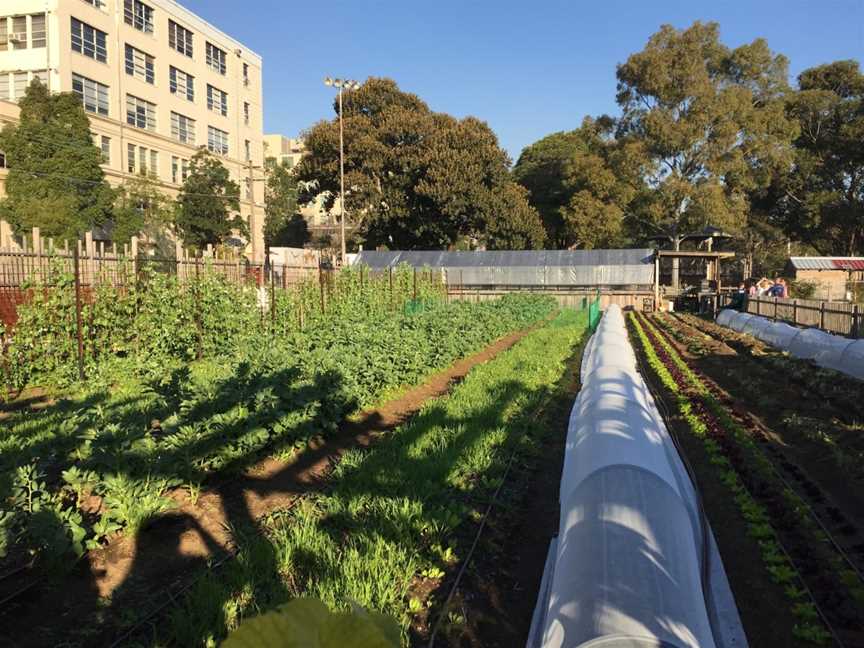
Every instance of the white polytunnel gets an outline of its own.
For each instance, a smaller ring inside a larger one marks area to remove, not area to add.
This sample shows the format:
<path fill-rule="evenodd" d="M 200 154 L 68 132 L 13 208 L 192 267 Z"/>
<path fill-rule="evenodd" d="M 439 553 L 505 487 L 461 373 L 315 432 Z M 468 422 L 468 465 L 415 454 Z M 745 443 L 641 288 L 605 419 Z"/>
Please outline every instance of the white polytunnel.
<path fill-rule="evenodd" d="M 738 332 L 743 332 L 745 326 L 749 320 L 756 316 L 751 314 L 738 312 L 737 314 L 733 316 L 730 325 L 732 329 Z"/>
<path fill-rule="evenodd" d="M 716 318 L 717 323 L 754 336 L 769 345 L 781 351 L 787 352 L 793 357 L 814 362 L 817 366 L 837 371 L 864 381 L 864 340 L 854 340 L 841 336 L 831 334 L 816 328 L 799 328 L 763 317 L 739 312 L 729 309 L 723 309 Z M 740 328 L 735 325 L 742 321 L 746 322 Z"/>
<path fill-rule="evenodd" d="M 772 322 L 760 331 L 758 338 L 767 344 L 784 351 L 788 350 L 790 345 L 797 335 L 801 333 L 801 329 L 792 326 L 784 322 Z"/>
<path fill-rule="evenodd" d="M 559 535 L 551 542 L 528 642 L 527 648 L 715 648 L 747 647 L 747 643 L 714 539 L 700 506 L 698 494 L 644 380 L 639 372 L 620 307 L 611 305 L 584 350 L 581 375 L 582 387 L 570 415 L 560 490 Z"/>

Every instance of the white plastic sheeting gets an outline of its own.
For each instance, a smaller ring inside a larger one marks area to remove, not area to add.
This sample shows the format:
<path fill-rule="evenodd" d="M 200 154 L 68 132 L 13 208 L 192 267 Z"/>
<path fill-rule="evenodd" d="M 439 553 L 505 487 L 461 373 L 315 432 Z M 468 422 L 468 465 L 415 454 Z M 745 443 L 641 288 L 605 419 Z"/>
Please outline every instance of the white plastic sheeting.
<path fill-rule="evenodd" d="M 780 350 L 785 351 L 795 358 L 812 361 L 818 366 L 835 370 L 864 381 L 864 340 L 852 340 L 814 328 L 800 329 L 783 322 L 778 322 L 762 317 L 729 309 L 725 309 L 718 314 L 716 322 L 740 332 L 747 333 Z"/>
<path fill-rule="evenodd" d="M 736 635 L 733 641 L 717 641 L 714 626 L 719 618 L 729 619 L 728 606 L 719 612 L 710 584 L 702 581 L 707 569 L 714 575 L 719 558 L 710 533 L 703 524 L 696 492 L 638 368 L 619 306 L 609 307 L 584 351 L 581 376 L 583 385 L 570 417 L 561 483 L 559 536 L 552 544 L 528 644 L 531 648 L 622 647 L 718 648 L 746 645 L 733 601 L 731 606 Z M 732 601 L 721 563 L 718 579 L 728 595 L 715 598 Z"/>

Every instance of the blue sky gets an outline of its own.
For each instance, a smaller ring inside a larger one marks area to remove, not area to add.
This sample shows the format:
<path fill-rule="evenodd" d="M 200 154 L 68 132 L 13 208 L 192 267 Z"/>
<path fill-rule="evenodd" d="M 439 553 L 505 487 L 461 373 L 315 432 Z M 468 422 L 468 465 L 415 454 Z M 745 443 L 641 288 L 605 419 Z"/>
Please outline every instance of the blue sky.
<path fill-rule="evenodd" d="M 812 65 L 844 58 L 864 59 L 864 0 L 671 0 L 513 1 L 319 0 L 315 3 L 286 0 L 179 0 L 183 4 L 259 53 L 264 57 L 265 131 L 294 136 L 321 118 L 330 118 L 331 90 L 322 84 L 325 75 L 364 79 L 369 76 L 393 77 L 403 89 L 417 93 L 435 110 L 459 116 L 474 115 L 488 122 L 514 160 L 523 147 L 551 132 L 575 128 L 585 114 L 615 113 L 615 65 L 643 47 L 648 37 L 664 22 L 683 28 L 697 19 L 719 21 L 723 42 L 733 47 L 761 36 L 790 59 L 792 76 Z"/>

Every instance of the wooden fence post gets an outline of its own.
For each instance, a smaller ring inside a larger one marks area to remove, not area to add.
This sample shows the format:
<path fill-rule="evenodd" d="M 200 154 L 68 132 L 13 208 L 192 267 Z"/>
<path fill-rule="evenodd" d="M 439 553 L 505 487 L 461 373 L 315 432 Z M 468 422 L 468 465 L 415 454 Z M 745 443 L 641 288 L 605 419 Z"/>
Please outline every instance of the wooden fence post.
<path fill-rule="evenodd" d="M 79 380 L 84 380 L 84 354 L 83 343 L 82 320 L 80 269 L 78 244 L 73 248 L 73 259 L 74 281 L 76 312 L 77 355 Z"/>
<path fill-rule="evenodd" d="M 798 299 L 796 298 L 797 299 L 793 299 L 793 322 L 796 326 L 799 322 L 798 321 Z"/>
<path fill-rule="evenodd" d="M 319 264 L 319 290 L 320 296 L 321 312 L 324 316 L 326 308 L 325 303 L 324 287 L 324 283 L 323 270 Z"/>
<path fill-rule="evenodd" d="M 856 338 L 860 338 L 861 331 L 860 324 L 860 311 L 858 303 L 853 304 L 851 329 L 850 336 Z"/>
<path fill-rule="evenodd" d="M 778 315 L 778 298 L 774 296 L 774 300 L 773 319 L 775 321 L 777 321 Z"/>
<path fill-rule="evenodd" d="M 819 328 L 823 330 L 825 329 L 825 302 L 821 300 L 820 305 L 820 321 Z"/>

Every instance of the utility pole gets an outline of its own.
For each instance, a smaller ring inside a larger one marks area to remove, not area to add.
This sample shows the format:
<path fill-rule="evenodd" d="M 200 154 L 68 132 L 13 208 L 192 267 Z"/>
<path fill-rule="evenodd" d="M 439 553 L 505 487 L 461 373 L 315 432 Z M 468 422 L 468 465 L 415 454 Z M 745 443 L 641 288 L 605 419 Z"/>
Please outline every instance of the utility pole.
<path fill-rule="evenodd" d="M 326 86 L 338 88 L 339 120 L 340 173 L 340 200 L 341 262 L 343 267 L 347 267 L 346 232 L 345 203 L 344 170 L 344 136 L 343 113 L 343 89 L 356 90 L 360 88 L 360 83 L 355 80 L 326 77 L 324 82 Z"/>

